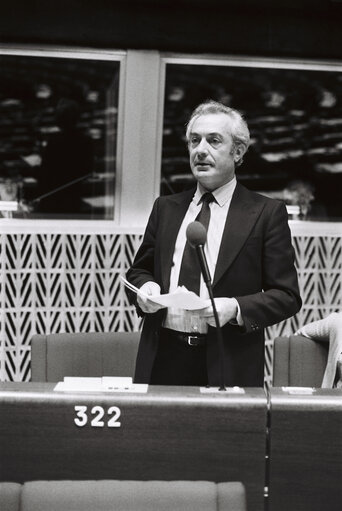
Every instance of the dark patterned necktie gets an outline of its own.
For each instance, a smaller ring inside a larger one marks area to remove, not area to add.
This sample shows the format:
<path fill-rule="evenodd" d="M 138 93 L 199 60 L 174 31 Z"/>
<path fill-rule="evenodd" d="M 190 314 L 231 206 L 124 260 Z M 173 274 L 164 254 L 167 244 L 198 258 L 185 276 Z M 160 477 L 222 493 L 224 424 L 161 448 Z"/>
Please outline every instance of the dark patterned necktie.
<path fill-rule="evenodd" d="M 190 245 L 188 241 L 186 241 L 179 275 L 178 286 L 185 286 L 190 291 L 194 291 L 198 296 L 200 292 L 200 282 L 201 272 L 195 248 Z M 202 205 L 201 210 L 195 220 L 201 222 L 207 231 L 210 220 L 210 208 L 209 204 L 215 200 L 214 196 L 208 192 L 201 197 Z"/>

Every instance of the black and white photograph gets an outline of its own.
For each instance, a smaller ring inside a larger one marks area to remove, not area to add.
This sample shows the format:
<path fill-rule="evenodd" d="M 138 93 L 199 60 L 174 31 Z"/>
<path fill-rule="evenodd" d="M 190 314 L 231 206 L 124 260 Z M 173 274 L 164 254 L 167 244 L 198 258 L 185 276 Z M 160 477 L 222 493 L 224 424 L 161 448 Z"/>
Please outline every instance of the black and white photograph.
<path fill-rule="evenodd" d="M 0 511 L 341 511 L 342 488 L 342 0 L 99 0 L 95 2 L 80 0 L 5 0 L 1 5 L 0 38 Z"/>

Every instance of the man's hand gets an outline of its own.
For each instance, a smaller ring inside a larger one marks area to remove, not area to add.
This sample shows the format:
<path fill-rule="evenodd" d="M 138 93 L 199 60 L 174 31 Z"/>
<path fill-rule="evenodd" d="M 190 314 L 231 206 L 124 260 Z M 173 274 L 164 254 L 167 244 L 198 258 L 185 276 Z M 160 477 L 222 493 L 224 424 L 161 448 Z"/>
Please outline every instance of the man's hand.
<path fill-rule="evenodd" d="M 232 298 L 221 297 L 214 299 L 218 315 L 220 326 L 224 325 L 228 322 L 236 319 L 238 310 L 237 304 L 236 300 Z M 210 326 L 216 327 L 216 325 L 212 306 L 210 300 L 207 300 L 209 306 L 203 310 L 202 314 L 205 319 Z"/>
<path fill-rule="evenodd" d="M 137 302 L 141 310 L 145 313 L 153 313 L 164 307 L 157 304 L 149 300 L 149 299 L 142 295 L 142 293 L 151 297 L 160 295 L 160 287 L 157 283 L 152 281 L 148 281 L 140 288 L 137 294 Z"/>

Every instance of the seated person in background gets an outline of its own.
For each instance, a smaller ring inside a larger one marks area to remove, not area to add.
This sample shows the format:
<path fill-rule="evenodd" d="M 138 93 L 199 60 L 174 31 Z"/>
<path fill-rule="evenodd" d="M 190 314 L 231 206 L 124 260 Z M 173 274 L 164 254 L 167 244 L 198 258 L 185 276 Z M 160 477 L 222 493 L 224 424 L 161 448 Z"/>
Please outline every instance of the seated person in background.
<path fill-rule="evenodd" d="M 186 226 L 197 218 L 207 229 L 206 255 L 213 282 L 213 290 L 224 342 L 225 384 L 231 386 L 264 386 L 264 328 L 294 315 L 301 307 L 296 270 L 294 266 L 294 255 L 285 204 L 250 191 L 236 181 L 235 168 L 241 163 L 250 141 L 249 131 L 246 123 L 239 112 L 212 100 L 198 106 L 191 116 L 186 132 L 192 172 L 197 181 L 197 187 L 189 191 L 158 198 L 154 205 L 141 246 L 127 275 L 129 281 L 147 295 L 152 297 L 161 293 L 172 292 L 181 284 L 208 300 L 208 292 L 200 274 L 196 253 L 186 241 Z M 207 308 L 199 311 L 187 311 L 174 308 L 163 309 L 138 292 L 136 303 L 138 312 L 145 316 L 136 364 L 135 382 L 171 385 L 220 385 L 220 358 L 213 311 L 209 299 Z"/>
<path fill-rule="evenodd" d="M 93 169 L 93 161 L 92 140 L 81 131 L 77 125 L 80 115 L 80 108 L 77 102 L 71 99 L 61 98 L 56 108 L 56 123 L 61 131 L 52 135 L 43 151 L 41 169 L 38 177 L 39 195 L 55 192 L 38 201 L 38 212 L 57 213 L 79 213 L 81 209 L 81 196 L 82 178 L 88 175 Z M 70 184 L 70 185 L 58 191 L 58 187 Z M 73 184 L 69 183 L 80 178 L 78 182 Z"/>

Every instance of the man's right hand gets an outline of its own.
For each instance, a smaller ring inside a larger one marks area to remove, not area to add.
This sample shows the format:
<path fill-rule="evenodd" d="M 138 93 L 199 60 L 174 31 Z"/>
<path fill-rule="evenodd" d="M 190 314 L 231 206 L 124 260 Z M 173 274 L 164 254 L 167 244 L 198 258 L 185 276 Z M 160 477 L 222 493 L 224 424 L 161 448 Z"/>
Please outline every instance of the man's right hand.
<path fill-rule="evenodd" d="M 155 303 L 148 299 L 145 295 L 151 296 L 151 297 L 155 296 L 159 296 L 161 291 L 160 287 L 157 283 L 152 281 L 148 281 L 140 288 L 137 294 L 137 303 L 141 310 L 145 313 L 154 313 L 163 308 L 163 306 Z"/>

